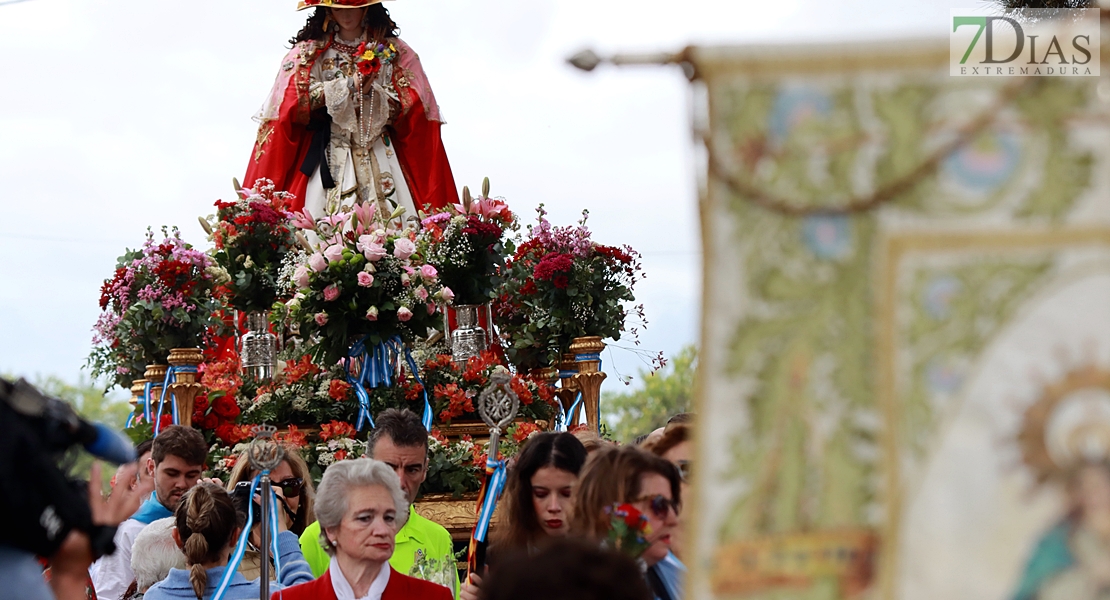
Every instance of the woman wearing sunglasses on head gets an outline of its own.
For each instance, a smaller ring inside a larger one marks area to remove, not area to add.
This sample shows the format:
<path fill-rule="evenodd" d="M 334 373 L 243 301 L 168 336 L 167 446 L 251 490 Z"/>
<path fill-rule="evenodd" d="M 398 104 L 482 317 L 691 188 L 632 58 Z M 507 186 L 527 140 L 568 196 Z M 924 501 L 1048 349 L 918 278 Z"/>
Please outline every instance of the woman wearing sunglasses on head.
<path fill-rule="evenodd" d="M 316 520 L 313 508 L 315 492 L 308 466 L 295 447 L 283 446 L 285 458 L 269 475 L 273 487 L 278 498 L 278 508 L 289 521 L 288 530 L 299 537 L 308 525 Z M 240 511 L 246 511 L 246 496 L 249 492 L 249 485 L 258 472 L 251 469 L 248 455 L 245 453 L 239 456 L 235 465 L 231 472 L 227 489 L 233 496 L 240 499 Z M 254 579 L 260 576 L 260 554 L 258 550 L 260 526 L 256 512 L 256 518 L 249 541 L 248 549 L 240 564 L 239 570 L 247 579 Z M 271 579 L 277 576 L 271 568 Z M 248 489 L 236 492 L 237 487 Z"/>
<path fill-rule="evenodd" d="M 672 539 L 678 528 L 678 516 L 681 499 L 681 479 L 677 467 L 669 461 L 632 446 L 599 450 L 584 470 L 576 488 L 571 533 L 598 540 L 606 540 L 610 527 L 610 518 L 606 510 L 620 504 L 630 504 L 646 517 L 651 530 L 647 540 L 650 544 L 639 557 L 645 565 L 644 575 L 656 600 L 681 600 L 685 568 L 671 552 Z"/>

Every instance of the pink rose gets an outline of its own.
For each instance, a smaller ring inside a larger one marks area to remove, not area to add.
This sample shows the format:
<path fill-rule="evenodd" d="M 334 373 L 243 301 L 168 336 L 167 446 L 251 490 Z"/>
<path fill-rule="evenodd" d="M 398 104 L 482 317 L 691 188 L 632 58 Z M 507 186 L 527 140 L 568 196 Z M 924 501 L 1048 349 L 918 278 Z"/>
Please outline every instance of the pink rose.
<path fill-rule="evenodd" d="M 372 321 L 376 321 L 378 318 L 378 310 L 376 306 L 371 306 L 366 312 L 365 316 L 367 320 Z"/>
<path fill-rule="evenodd" d="M 425 306 L 427 307 L 428 315 L 433 315 L 436 311 L 436 305 L 431 303 L 429 303 Z"/>
<path fill-rule="evenodd" d="M 409 308 L 403 306 L 397 310 L 397 316 L 400 321 L 405 322 L 409 321 L 412 318 L 413 314 Z"/>
<path fill-rule="evenodd" d="M 429 264 L 425 264 L 420 269 L 422 277 L 426 279 L 431 280 L 436 278 L 438 274 L 436 268 Z"/>
<path fill-rule="evenodd" d="M 343 246 L 338 244 L 330 246 L 324 250 L 324 255 L 328 260 L 329 262 L 334 263 L 339 262 L 343 257 Z"/>
<path fill-rule="evenodd" d="M 452 290 L 448 287 L 444 286 L 439 293 L 440 296 L 443 301 L 448 303 L 452 302 L 455 296 Z"/>
<path fill-rule="evenodd" d="M 370 261 L 375 262 L 386 256 L 386 251 L 384 247 L 378 240 L 377 236 L 371 235 L 364 235 L 359 237 L 355 247 Z"/>
<path fill-rule="evenodd" d="M 326 301 L 333 301 L 339 297 L 340 293 L 340 289 L 335 283 L 326 287 L 323 292 L 324 297 Z"/>
<path fill-rule="evenodd" d="M 327 324 L 328 320 L 328 316 L 326 312 L 322 312 L 314 314 L 314 319 L 317 325 L 322 327 Z"/>
<path fill-rule="evenodd" d="M 422 302 L 427 300 L 428 296 L 426 289 L 422 285 L 414 291 L 414 294 L 418 300 L 422 301 Z"/>
<path fill-rule="evenodd" d="M 307 267 L 302 264 L 295 269 L 293 279 L 297 286 L 301 288 L 306 288 L 309 284 L 309 271 Z"/>
<path fill-rule="evenodd" d="M 309 265 L 315 272 L 322 272 L 327 268 L 328 264 L 323 255 L 318 252 L 311 255 L 308 260 Z"/>
<path fill-rule="evenodd" d="M 360 271 L 357 275 L 358 285 L 365 287 L 370 287 L 373 285 L 374 279 L 373 275 L 365 271 Z"/>
<path fill-rule="evenodd" d="M 416 250 L 415 244 L 407 238 L 399 238 L 394 243 L 394 256 L 400 260 L 404 260 L 410 257 Z"/>

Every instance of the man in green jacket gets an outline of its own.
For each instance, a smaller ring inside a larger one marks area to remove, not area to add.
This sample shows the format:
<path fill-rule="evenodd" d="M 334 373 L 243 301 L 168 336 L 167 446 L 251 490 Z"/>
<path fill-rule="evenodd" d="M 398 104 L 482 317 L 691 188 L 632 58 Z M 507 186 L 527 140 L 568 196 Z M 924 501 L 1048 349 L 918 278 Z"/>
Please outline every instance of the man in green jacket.
<path fill-rule="evenodd" d="M 393 569 L 407 575 L 416 561 L 417 552 L 422 552 L 424 557 L 454 562 L 452 538 L 445 528 L 419 515 L 412 506 L 427 475 L 428 433 L 417 415 L 409 410 L 387 409 L 378 415 L 375 428 L 371 431 L 368 441 L 368 456 L 385 463 L 395 470 L 410 504 L 409 519 L 396 535 L 394 552 L 389 562 Z M 330 558 L 322 547 L 319 522 L 313 522 L 299 538 L 303 554 L 315 577 L 319 577 L 328 569 Z M 458 593 L 457 573 L 454 593 Z"/>

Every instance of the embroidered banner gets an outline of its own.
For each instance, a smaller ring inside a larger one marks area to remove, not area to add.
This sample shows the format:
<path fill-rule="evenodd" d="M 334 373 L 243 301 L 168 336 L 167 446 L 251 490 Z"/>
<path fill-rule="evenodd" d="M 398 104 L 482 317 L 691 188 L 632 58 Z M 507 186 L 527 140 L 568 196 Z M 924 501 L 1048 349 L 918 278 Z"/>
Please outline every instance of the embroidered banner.
<path fill-rule="evenodd" d="M 691 49 L 687 53 L 704 88 L 707 173 L 702 201 L 704 264 L 696 494 L 685 510 L 695 537 L 683 558 L 691 570 L 690 598 L 951 600 L 1076 598 L 1106 579 L 1110 543 L 1097 524 L 1110 519 L 1110 375 L 1110 83 L 1104 78 L 950 78 L 947 42 L 914 43 Z"/>

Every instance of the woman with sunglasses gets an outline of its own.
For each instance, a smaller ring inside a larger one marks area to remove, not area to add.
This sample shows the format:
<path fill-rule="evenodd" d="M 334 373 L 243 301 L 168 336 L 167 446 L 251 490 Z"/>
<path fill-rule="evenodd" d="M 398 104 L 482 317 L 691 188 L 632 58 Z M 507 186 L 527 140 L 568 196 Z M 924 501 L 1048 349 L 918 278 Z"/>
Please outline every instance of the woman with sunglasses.
<path fill-rule="evenodd" d="M 678 468 L 682 482 L 681 489 L 681 494 L 688 497 L 693 451 L 692 429 L 684 423 L 675 425 L 669 425 L 661 437 L 644 448 L 652 453 L 665 459 L 672 463 Z M 683 546 L 681 532 L 677 532 L 672 541 L 672 550 L 676 556 L 683 556 Z M 680 523 L 684 521 L 681 517 Z"/>
<path fill-rule="evenodd" d="M 279 503 L 278 509 L 288 521 L 288 530 L 299 537 L 308 525 L 316 520 L 313 507 L 315 493 L 308 466 L 295 447 L 283 446 L 285 458 L 269 475 L 273 487 Z M 260 576 L 261 565 L 258 548 L 260 537 L 260 525 L 256 519 L 249 541 L 248 550 L 240 564 L 239 570 L 247 579 L 254 579 Z M 231 472 L 227 488 L 230 494 L 236 495 L 235 488 L 241 484 L 249 484 L 259 473 L 250 468 L 249 456 L 245 453 L 239 456 Z M 272 568 L 270 572 L 274 576 Z"/>
<path fill-rule="evenodd" d="M 678 469 L 671 462 L 633 446 L 607 448 L 597 451 L 585 468 L 577 486 L 571 533 L 600 541 L 606 539 L 610 528 L 610 518 L 606 510 L 620 504 L 630 504 L 646 516 L 651 531 L 647 541 L 651 544 L 639 557 L 645 565 L 644 575 L 656 600 L 681 600 L 685 568 L 671 552 L 672 539 L 678 528 L 678 516 L 681 499 L 681 481 Z"/>

